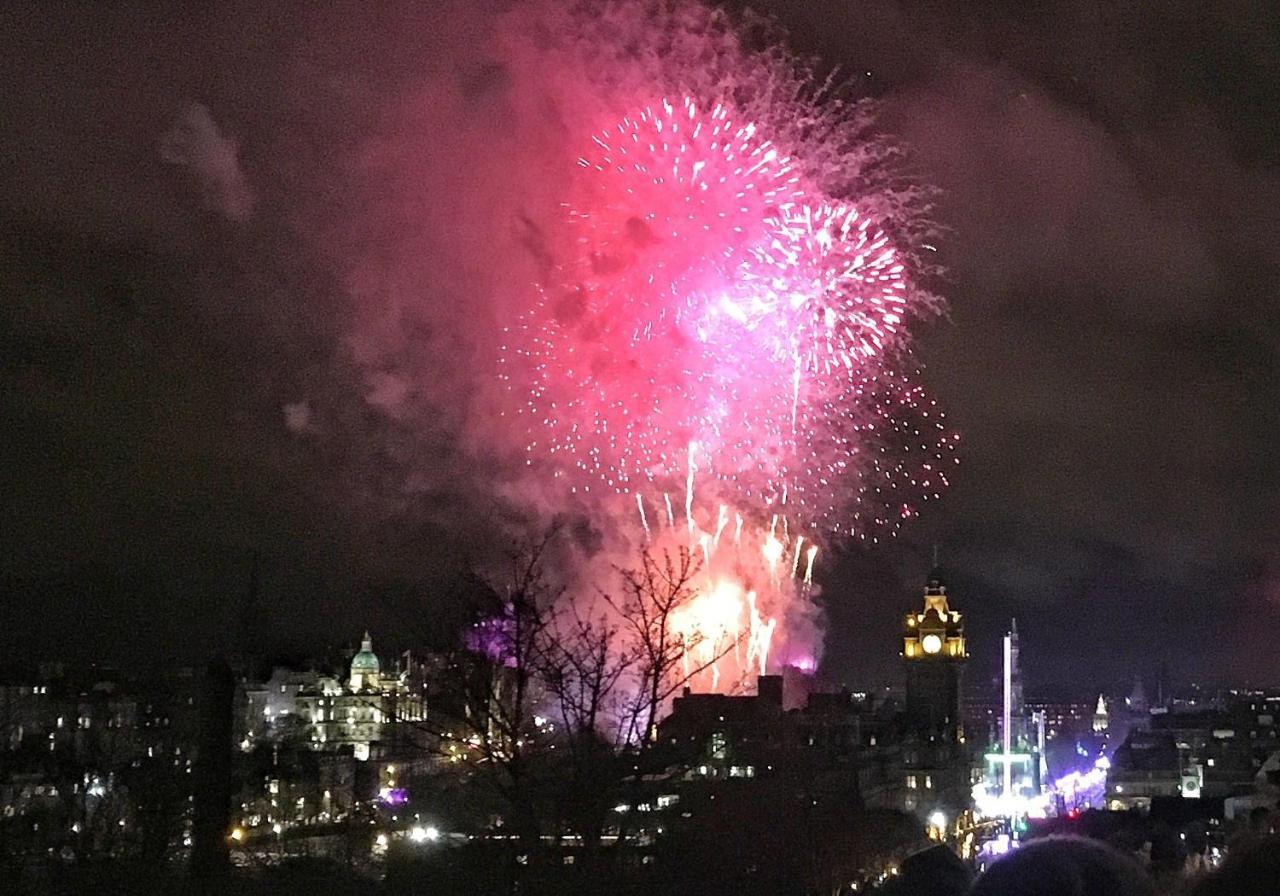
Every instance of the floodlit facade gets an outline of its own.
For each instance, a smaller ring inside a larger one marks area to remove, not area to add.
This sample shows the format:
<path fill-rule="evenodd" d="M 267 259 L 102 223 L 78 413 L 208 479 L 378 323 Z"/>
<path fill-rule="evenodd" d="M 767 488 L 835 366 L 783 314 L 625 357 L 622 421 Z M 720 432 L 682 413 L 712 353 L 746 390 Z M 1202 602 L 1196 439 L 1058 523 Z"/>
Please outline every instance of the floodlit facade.
<path fill-rule="evenodd" d="M 962 614 L 950 606 L 947 591 L 938 569 L 930 573 L 924 593 L 924 609 L 906 614 L 904 618 L 902 655 L 906 666 L 906 710 L 909 722 L 920 731 L 960 741 L 964 740 L 962 705 L 963 668 L 968 658 Z"/>
<path fill-rule="evenodd" d="M 317 751 L 350 747 L 358 760 L 366 760 L 380 747 L 413 743 L 426 715 L 424 687 L 418 667 L 407 654 L 393 669 L 384 672 L 373 647 L 372 637 L 366 631 L 360 649 L 351 660 L 345 678 L 313 671 L 298 671 L 276 668 L 267 683 L 245 686 L 244 750 L 263 738 L 287 736 L 304 739 Z"/>
<path fill-rule="evenodd" d="M 907 676 L 901 754 L 904 795 L 901 808 L 927 818 L 937 813 L 953 820 L 968 807 L 973 780 L 972 761 L 966 741 L 963 711 L 963 673 L 968 657 L 963 614 L 952 606 L 941 571 L 936 568 L 928 574 L 922 609 L 904 615 L 902 655 Z"/>

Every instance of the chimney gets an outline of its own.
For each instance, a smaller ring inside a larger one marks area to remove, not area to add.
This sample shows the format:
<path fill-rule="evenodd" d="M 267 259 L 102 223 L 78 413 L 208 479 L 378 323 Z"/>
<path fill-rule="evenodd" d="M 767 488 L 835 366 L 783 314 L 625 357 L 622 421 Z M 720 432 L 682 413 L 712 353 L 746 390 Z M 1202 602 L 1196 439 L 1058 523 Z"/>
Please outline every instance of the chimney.
<path fill-rule="evenodd" d="M 762 701 L 775 706 L 781 711 L 783 704 L 783 677 L 779 675 L 759 675 L 757 681 L 757 695 Z"/>

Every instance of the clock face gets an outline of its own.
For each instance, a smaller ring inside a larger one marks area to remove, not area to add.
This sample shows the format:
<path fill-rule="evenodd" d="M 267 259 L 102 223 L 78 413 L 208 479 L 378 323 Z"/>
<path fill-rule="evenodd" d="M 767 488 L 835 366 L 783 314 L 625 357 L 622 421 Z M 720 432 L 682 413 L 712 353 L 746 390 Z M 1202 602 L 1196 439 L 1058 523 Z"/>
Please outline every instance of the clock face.
<path fill-rule="evenodd" d="M 936 654 L 942 649 L 942 640 L 937 634 L 929 634 L 924 636 L 921 643 L 924 651 L 928 654 Z"/>

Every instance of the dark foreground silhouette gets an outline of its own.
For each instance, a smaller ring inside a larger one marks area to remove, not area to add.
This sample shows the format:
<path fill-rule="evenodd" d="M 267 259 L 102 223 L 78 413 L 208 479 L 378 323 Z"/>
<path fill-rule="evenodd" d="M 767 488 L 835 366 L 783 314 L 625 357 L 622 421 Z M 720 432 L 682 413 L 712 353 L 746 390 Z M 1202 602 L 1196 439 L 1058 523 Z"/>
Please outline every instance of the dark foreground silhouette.
<path fill-rule="evenodd" d="M 1153 896 L 1156 891 L 1147 873 L 1134 859 L 1097 841 L 1075 837 L 1048 837 L 1028 844 L 990 867 L 979 879 L 971 891 L 972 896 Z"/>
<path fill-rule="evenodd" d="M 1280 896 L 1280 836 L 1257 837 L 1234 846 L 1223 866 L 1214 872 L 1196 873 L 1176 879 L 1151 873 L 1134 853 L 1121 851 L 1098 841 L 1076 837 L 1052 837 L 1034 841 L 990 867 L 973 886 L 969 896 L 1158 896 L 1181 893 L 1190 896 Z M 955 892 L 950 890 L 920 890 L 924 892 Z"/>
<path fill-rule="evenodd" d="M 1191 896 L 1277 896 L 1280 892 L 1280 836 L 1269 836 L 1242 843 L 1233 848 L 1222 867 L 1199 882 L 1191 891 Z"/>

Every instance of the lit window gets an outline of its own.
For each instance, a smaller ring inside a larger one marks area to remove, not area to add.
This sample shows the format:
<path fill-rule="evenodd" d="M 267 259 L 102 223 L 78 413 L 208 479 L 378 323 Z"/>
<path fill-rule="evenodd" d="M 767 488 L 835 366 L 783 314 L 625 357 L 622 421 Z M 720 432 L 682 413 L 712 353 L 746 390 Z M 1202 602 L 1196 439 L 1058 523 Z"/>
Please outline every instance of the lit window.
<path fill-rule="evenodd" d="M 932 789 L 932 780 L 931 775 L 925 775 L 924 781 L 924 785 L 926 789 Z"/>
<path fill-rule="evenodd" d="M 916 789 L 918 786 L 917 775 L 908 775 L 906 778 L 906 785 L 908 789 Z"/>

